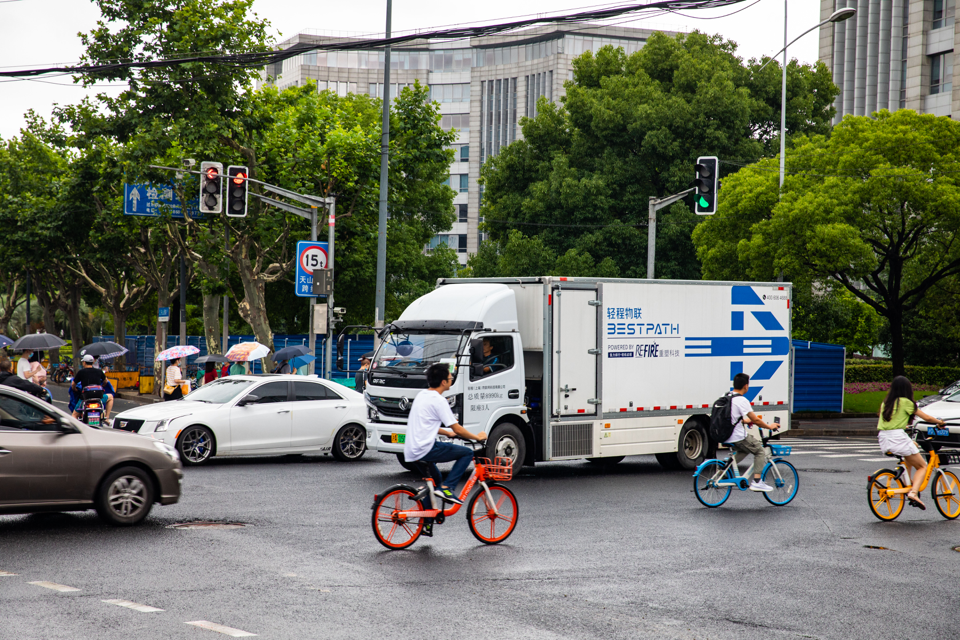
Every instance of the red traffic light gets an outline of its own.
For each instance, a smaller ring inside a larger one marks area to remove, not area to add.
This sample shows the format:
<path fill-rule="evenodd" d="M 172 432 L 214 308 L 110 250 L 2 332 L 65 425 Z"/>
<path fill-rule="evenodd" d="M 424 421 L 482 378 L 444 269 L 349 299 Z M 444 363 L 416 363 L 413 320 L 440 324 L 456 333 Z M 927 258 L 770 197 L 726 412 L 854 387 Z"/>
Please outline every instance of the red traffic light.
<path fill-rule="evenodd" d="M 233 176 L 233 182 L 237 185 L 242 185 L 248 176 L 244 172 L 239 172 Z"/>
<path fill-rule="evenodd" d="M 214 180 L 218 178 L 219 174 L 218 170 L 214 167 L 209 167 L 206 171 L 206 177 L 210 180 Z"/>

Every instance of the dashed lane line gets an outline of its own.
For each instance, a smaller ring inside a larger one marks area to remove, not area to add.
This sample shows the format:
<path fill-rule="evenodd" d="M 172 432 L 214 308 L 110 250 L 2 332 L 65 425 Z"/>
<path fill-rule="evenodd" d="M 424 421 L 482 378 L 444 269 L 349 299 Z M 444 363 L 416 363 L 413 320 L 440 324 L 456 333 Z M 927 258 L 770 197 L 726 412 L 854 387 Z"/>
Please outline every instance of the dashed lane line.
<path fill-rule="evenodd" d="M 18 574 L 8 572 L 4 571 L 0 571 L 0 577 L 4 577 L 17 576 Z"/>
<path fill-rule="evenodd" d="M 859 453 L 854 453 L 852 454 L 836 454 L 822 455 L 819 457 L 830 458 L 839 458 L 858 457 L 864 454 Z"/>
<path fill-rule="evenodd" d="M 77 592 L 81 591 L 80 589 L 47 581 L 35 581 L 27 583 L 34 585 L 57 591 L 62 592 Z"/>
<path fill-rule="evenodd" d="M 103 602 L 127 608 L 141 612 L 162 612 L 165 610 L 149 606 L 122 599 L 107 599 L 101 601 Z"/>
<path fill-rule="evenodd" d="M 214 631 L 233 637 L 254 637 L 256 634 L 222 625 L 208 621 L 201 620 L 199 621 L 185 622 L 187 624 Z"/>
<path fill-rule="evenodd" d="M 886 462 L 890 460 L 890 459 L 885 457 L 883 458 L 862 458 L 858 459 L 861 461 L 878 462 Z"/>

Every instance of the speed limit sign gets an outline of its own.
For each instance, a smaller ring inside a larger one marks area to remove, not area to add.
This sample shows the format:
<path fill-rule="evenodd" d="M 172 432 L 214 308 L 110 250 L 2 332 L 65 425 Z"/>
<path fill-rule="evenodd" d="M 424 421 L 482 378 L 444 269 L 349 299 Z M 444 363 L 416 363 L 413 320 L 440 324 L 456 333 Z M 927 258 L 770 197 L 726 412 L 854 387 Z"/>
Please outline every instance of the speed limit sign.
<path fill-rule="evenodd" d="M 313 270 L 318 269 L 323 269 L 327 267 L 328 259 L 328 243 L 324 242 L 301 241 L 297 243 L 298 258 L 295 285 L 295 292 L 298 297 L 314 297 L 313 290 Z"/>

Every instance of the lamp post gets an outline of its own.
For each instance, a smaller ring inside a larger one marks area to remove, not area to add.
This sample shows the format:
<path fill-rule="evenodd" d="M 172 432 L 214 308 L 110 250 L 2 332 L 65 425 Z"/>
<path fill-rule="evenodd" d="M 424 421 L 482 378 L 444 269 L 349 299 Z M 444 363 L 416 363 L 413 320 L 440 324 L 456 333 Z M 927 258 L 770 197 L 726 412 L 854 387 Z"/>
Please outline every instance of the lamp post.
<path fill-rule="evenodd" d="M 785 7 L 784 26 L 784 47 L 770 58 L 757 72 L 758 73 L 782 52 L 783 56 L 782 72 L 781 105 L 780 148 L 780 162 L 779 185 L 782 192 L 785 174 L 785 123 L 786 101 L 787 61 L 787 48 L 804 36 L 816 29 L 830 23 L 838 23 L 853 17 L 856 13 L 856 9 L 851 7 L 839 9 L 833 13 L 830 17 L 804 32 L 788 43 L 787 38 L 787 0 L 784 0 Z"/>

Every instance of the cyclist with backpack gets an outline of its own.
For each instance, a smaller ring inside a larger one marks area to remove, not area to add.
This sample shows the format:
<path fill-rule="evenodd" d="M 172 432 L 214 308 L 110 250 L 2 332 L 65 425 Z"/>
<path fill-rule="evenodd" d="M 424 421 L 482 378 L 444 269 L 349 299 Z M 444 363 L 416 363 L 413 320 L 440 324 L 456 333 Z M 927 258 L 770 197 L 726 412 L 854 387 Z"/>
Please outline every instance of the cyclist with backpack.
<path fill-rule="evenodd" d="M 761 428 L 775 430 L 762 420 L 753 412 L 751 403 L 745 396 L 749 388 L 749 375 L 742 373 L 734 375 L 733 381 L 734 391 L 723 396 L 714 403 L 711 418 L 710 435 L 716 440 L 730 446 L 737 454 L 738 464 L 744 460 L 747 454 L 753 454 L 753 476 L 748 489 L 757 492 L 765 492 L 774 491 L 772 487 L 761 480 L 761 473 L 769 458 L 766 450 L 758 437 L 747 433 L 746 425 L 755 425 Z"/>

